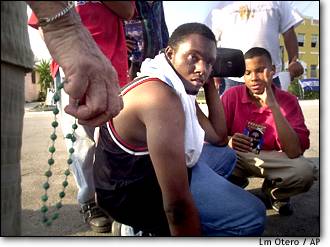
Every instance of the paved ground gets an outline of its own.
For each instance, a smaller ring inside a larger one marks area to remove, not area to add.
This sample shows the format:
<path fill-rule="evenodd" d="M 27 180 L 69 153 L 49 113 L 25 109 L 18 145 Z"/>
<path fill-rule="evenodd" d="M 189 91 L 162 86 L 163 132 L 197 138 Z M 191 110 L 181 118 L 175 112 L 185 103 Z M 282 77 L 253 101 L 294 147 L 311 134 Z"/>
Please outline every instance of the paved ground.
<path fill-rule="evenodd" d="M 41 215 L 40 211 L 41 203 L 40 198 L 43 193 L 42 185 L 45 181 L 44 173 L 48 168 L 47 160 L 49 156 L 48 149 L 51 143 L 49 137 L 52 131 L 51 122 L 53 117 L 51 112 L 32 112 L 28 111 L 35 105 L 31 104 L 27 104 L 24 122 L 22 156 L 22 234 L 25 236 L 111 236 L 111 233 L 103 234 L 98 234 L 91 231 L 88 226 L 83 223 L 82 219 L 76 199 L 77 190 L 72 175 L 69 176 L 69 185 L 66 191 L 66 195 L 63 201 L 64 206 L 60 211 L 60 217 L 51 227 L 45 227 L 40 223 Z M 293 198 L 293 202 L 295 214 L 287 217 L 279 216 L 272 210 L 267 210 L 267 225 L 263 236 L 294 237 L 315 237 L 320 236 L 320 205 L 319 182 L 317 181 L 313 186 L 310 191 L 302 195 L 299 195 Z M 305 152 L 305 156 L 319 166 L 319 101 L 302 101 L 301 105 L 306 119 L 306 123 L 311 132 L 311 148 Z M 49 200 L 53 206 L 59 199 L 58 194 L 61 190 L 61 184 L 64 179 L 63 173 L 66 168 L 66 161 L 67 157 L 64 146 L 63 137 L 58 130 L 59 137 L 56 143 L 56 162 L 52 169 L 53 175 L 50 182 L 52 187 L 49 190 Z M 253 193 L 260 193 L 261 179 L 250 179 L 250 185 L 246 188 Z M 51 210 L 55 209 L 52 205 Z"/>

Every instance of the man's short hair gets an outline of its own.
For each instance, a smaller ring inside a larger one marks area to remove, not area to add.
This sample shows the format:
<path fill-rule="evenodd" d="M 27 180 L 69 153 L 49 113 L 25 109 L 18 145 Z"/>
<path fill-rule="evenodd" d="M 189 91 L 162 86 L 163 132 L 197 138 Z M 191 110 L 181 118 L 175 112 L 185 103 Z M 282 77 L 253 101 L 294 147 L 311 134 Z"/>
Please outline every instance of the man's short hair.
<path fill-rule="evenodd" d="M 250 49 L 244 54 L 244 59 L 248 59 L 258 56 L 266 56 L 268 58 L 270 63 L 272 63 L 272 59 L 270 53 L 265 49 L 261 47 L 254 47 Z"/>
<path fill-rule="evenodd" d="M 200 23 L 185 23 L 176 28 L 173 32 L 169 39 L 168 44 L 171 47 L 175 50 L 177 49 L 178 45 L 184 41 L 186 37 L 192 34 L 198 34 L 212 41 L 216 44 L 216 40 L 214 35 L 212 31 L 205 25 Z"/>

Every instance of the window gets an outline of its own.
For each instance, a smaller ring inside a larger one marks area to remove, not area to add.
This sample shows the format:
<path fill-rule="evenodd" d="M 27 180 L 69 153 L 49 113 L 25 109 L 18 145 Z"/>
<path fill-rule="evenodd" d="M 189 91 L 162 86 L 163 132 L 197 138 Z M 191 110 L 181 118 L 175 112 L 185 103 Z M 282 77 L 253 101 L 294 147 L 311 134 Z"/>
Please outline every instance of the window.
<path fill-rule="evenodd" d="M 298 38 L 297 36 L 298 40 L 298 43 L 299 47 L 303 47 L 304 45 L 304 43 L 305 35 L 301 33 L 298 33 Z"/>
<path fill-rule="evenodd" d="M 311 39 L 311 47 L 314 48 L 317 46 L 318 40 L 318 35 L 316 34 L 312 34 Z"/>
<path fill-rule="evenodd" d="M 313 78 L 317 78 L 317 65 L 310 65 L 310 77 Z"/>

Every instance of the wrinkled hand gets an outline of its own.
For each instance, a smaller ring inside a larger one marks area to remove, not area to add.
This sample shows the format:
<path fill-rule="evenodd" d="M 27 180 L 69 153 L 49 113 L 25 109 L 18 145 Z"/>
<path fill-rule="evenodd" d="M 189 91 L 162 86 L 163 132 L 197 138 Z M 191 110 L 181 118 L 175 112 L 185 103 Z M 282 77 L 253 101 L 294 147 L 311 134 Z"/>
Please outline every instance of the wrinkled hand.
<path fill-rule="evenodd" d="M 65 112 L 77 118 L 80 124 L 92 126 L 99 126 L 106 122 L 117 115 L 123 107 L 122 97 L 118 96 L 120 91 L 117 74 L 111 63 L 103 54 L 97 46 L 87 29 L 79 23 L 74 25 L 68 26 L 56 29 L 54 28 L 44 31 L 45 42 L 52 56 L 58 63 L 62 67 L 66 77 L 67 83 L 64 84 L 64 90 L 70 96 L 69 105 L 64 108 Z"/>
<path fill-rule="evenodd" d="M 235 150 L 243 152 L 251 152 L 253 143 L 252 142 L 252 138 L 240 133 L 235 133 L 230 139 L 228 145 Z"/>
<path fill-rule="evenodd" d="M 304 69 L 302 65 L 297 61 L 293 61 L 289 64 L 288 69 L 290 73 L 291 81 L 296 77 L 298 77 L 304 73 Z"/>

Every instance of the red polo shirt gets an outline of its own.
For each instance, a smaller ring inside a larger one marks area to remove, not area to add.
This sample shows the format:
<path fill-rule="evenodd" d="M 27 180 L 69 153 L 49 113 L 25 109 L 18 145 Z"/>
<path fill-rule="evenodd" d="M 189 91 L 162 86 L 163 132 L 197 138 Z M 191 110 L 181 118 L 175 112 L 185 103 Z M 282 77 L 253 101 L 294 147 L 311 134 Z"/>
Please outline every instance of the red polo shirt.
<path fill-rule="evenodd" d="M 244 85 L 239 86 L 235 86 L 224 92 L 221 98 L 224 108 L 228 132 L 231 137 L 235 133 L 242 133 L 247 125 L 248 122 L 253 122 L 265 126 L 264 140 L 262 148 L 264 150 L 282 150 L 281 145 L 272 113 L 269 107 L 259 107 L 253 102 L 251 100 L 248 95 L 248 88 Z M 280 107 L 281 112 L 296 132 L 299 138 L 302 150 L 304 151 L 310 147 L 309 136 L 310 133 L 305 124 L 304 117 L 296 96 L 272 86 L 276 99 Z"/>

